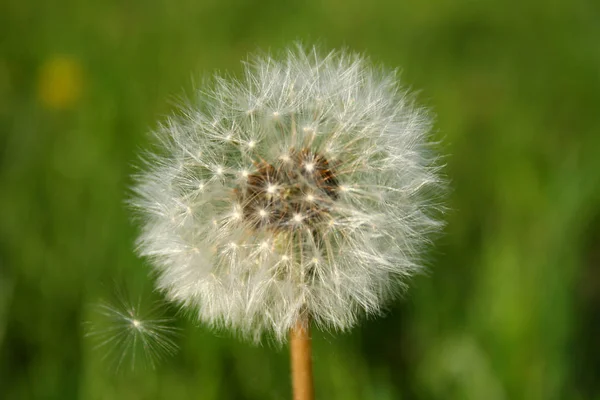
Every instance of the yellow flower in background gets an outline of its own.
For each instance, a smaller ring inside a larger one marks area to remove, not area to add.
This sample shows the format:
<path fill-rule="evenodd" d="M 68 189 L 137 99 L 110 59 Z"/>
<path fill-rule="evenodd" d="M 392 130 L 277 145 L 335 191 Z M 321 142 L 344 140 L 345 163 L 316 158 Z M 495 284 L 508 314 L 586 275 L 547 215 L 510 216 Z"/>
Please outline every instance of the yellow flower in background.
<path fill-rule="evenodd" d="M 38 74 L 37 93 L 38 99 L 46 108 L 55 109 L 67 109 L 73 107 L 81 97 L 83 81 L 83 72 L 81 64 L 78 60 L 72 57 L 59 55 L 49 58 L 42 64 Z"/>

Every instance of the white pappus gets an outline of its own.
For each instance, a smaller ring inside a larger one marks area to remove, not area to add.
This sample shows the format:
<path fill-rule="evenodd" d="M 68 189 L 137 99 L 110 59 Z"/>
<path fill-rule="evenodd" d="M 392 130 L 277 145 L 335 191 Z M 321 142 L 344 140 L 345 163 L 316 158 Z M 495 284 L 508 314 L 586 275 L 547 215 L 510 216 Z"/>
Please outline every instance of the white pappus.
<path fill-rule="evenodd" d="M 430 121 L 426 112 L 416 107 L 398 85 L 395 73 L 372 67 L 365 57 L 340 50 L 321 57 L 318 50 L 296 46 L 277 59 L 265 54 L 244 64 L 244 77 L 240 80 L 216 77 L 212 85 L 199 92 L 197 102 L 184 108 L 180 114 L 171 118 L 157 130 L 158 148 L 146 156 L 144 166 L 136 177 L 134 204 L 143 223 L 138 242 L 139 254 L 148 258 L 158 273 L 158 285 L 169 299 L 196 310 L 201 321 L 216 327 L 230 328 L 258 342 L 269 331 L 281 342 L 300 317 L 308 317 L 323 329 L 346 330 L 355 325 L 361 314 L 375 314 L 405 287 L 407 278 L 421 269 L 419 254 L 430 233 L 440 228 L 431 196 L 440 186 L 439 170 L 428 144 Z"/>

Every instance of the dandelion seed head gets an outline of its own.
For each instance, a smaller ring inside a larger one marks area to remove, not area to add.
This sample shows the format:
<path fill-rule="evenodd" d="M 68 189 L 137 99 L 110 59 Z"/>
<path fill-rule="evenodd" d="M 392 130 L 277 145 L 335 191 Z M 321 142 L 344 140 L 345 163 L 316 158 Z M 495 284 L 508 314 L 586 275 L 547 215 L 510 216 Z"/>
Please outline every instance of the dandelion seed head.
<path fill-rule="evenodd" d="M 255 58 L 245 64 L 245 77 L 239 81 L 217 78 L 213 86 L 203 89 L 200 104 L 192 104 L 179 116 L 175 116 L 155 133 L 162 148 L 149 158 L 134 188 L 136 195 L 132 202 L 142 217 L 142 230 L 137 243 L 140 254 L 150 259 L 159 276 L 158 285 L 170 299 L 196 309 L 200 320 L 215 327 L 231 328 L 258 342 L 267 332 L 282 342 L 299 316 L 307 312 L 319 327 L 345 331 L 355 325 L 362 314 L 376 314 L 406 286 L 407 279 L 422 268 L 421 253 L 431 234 L 441 228 L 432 194 L 441 187 L 438 168 L 428 142 L 430 122 L 426 112 L 416 107 L 398 84 L 395 73 L 372 67 L 364 57 L 344 51 L 321 56 L 317 50 L 296 47 L 279 58 L 268 56 Z M 172 219 L 172 210 L 190 210 Z"/>

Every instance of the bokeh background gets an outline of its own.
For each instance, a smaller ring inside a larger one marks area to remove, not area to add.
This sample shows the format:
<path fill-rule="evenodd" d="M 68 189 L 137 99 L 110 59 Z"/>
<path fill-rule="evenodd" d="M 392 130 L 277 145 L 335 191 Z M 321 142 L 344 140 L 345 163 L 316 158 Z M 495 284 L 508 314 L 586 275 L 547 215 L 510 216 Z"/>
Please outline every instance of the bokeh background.
<path fill-rule="evenodd" d="M 384 318 L 369 320 L 347 335 L 314 332 L 314 357 L 318 399 L 600 399 L 600 2 L 588 0 L 373 2 L 350 0 L 290 2 L 266 0 L 161 0 L 45 1 L 1 0 L 0 5 L 0 399 L 288 399 L 290 391 L 287 348 L 255 347 L 222 333 L 211 332 L 184 315 L 176 315 L 178 353 L 151 368 L 141 362 L 134 368 L 118 368 L 86 335 L 86 321 L 94 320 L 93 304 L 110 296 L 115 282 L 151 282 L 148 266 L 132 252 L 136 229 L 124 204 L 139 149 L 148 145 L 147 132 L 176 107 L 180 98 L 192 92 L 193 83 L 219 70 L 240 73 L 240 60 L 257 48 L 278 51 L 294 40 L 320 43 L 325 50 L 342 46 L 369 54 L 374 62 L 401 69 L 404 85 L 417 89 L 417 100 L 437 113 L 436 130 L 452 189 L 447 198 L 447 229 L 427 258 L 430 273 L 416 278 L 404 300 L 392 305 Z"/>

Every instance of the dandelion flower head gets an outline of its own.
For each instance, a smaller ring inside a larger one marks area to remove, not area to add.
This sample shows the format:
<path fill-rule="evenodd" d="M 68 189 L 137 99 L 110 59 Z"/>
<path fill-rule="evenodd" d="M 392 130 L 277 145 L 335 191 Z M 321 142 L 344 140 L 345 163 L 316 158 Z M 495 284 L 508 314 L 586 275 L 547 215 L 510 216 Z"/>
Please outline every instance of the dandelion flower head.
<path fill-rule="evenodd" d="M 427 193 L 439 183 L 435 162 L 427 142 L 430 123 L 426 113 L 414 105 L 399 86 L 395 73 L 372 67 L 364 57 L 343 51 L 321 56 L 317 50 L 297 46 L 278 59 L 266 54 L 244 64 L 244 77 L 240 80 L 216 77 L 211 85 L 198 92 L 198 100 L 164 123 L 156 132 L 160 147 L 146 157 L 144 169 L 138 174 L 133 203 L 144 221 L 138 242 L 139 254 L 148 257 L 158 273 L 158 285 L 170 299 L 197 311 L 200 321 L 216 327 L 230 328 L 258 342 L 268 332 L 281 342 L 300 317 L 307 316 L 323 329 L 346 330 L 354 326 L 361 315 L 378 313 L 406 284 L 406 279 L 421 269 L 419 255 L 430 233 L 440 228 Z"/>

